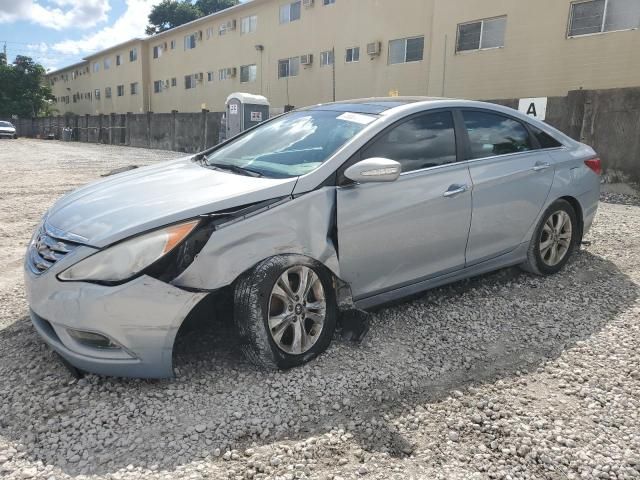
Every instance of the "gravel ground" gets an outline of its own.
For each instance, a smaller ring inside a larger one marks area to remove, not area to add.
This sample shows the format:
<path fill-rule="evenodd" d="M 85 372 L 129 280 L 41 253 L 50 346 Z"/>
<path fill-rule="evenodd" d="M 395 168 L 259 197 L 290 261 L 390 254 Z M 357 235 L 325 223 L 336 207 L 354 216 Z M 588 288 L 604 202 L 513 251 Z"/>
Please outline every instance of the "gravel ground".
<path fill-rule="evenodd" d="M 325 354 L 307 366 L 286 372 L 262 372 L 247 364 L 237 350 L 228 329 L 213 328 L 185 336 L 177 361 L 179 376 L 171 381 L 120 380 L 90 376 L 75 382 L 30 327 L 23 290 L 21 267 L 24 248 L 41 214 L 59 195 L 112 169 L 133 163 L 140 165 L 178 156 L 169 152 L 25 140 L 0 144 L 0 237 L 3 272 L 0 281 L 0 478 L 219 479 L 297 478 L 342 479 L 505 479 L 640 478 L 640 206 L 603 203 L 589 238 L 591 245 L 580 250 L 562 274 L 542 279 L 511 269 L 432 291 L 422 297 L 374 312 L 370 334 L 360 346 L 336 340 Z"/>

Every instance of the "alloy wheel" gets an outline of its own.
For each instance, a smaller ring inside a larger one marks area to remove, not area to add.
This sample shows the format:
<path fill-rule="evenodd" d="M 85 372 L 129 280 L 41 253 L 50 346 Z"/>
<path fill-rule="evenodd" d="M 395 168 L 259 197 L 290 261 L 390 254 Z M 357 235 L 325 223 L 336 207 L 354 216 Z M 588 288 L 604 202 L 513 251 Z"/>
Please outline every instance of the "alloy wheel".
<path fill-rule="evenodd" d="M 539 244 L 540 255 L 542 260 L 547 266 L 552 267 L 558 265 L 566 256 L 571 246 L 572 238 L 572 223 L 571 218 L 568 213 L 563 210 L 559 210 L 549 216 L 543 227 Z"/>
<path fill-rule="evenodd" d="M 306 353 L 317 343 L 324 326 L 326 315 L 326 298 L 324 288 L 319 277 L 311 268 L 304 266 L 295 266 L 286 270 L 276 281 L 272 289 L 269 302 L 268 326 L 271 337 L 278 348 L 288 354 L 299 355 Z"/>

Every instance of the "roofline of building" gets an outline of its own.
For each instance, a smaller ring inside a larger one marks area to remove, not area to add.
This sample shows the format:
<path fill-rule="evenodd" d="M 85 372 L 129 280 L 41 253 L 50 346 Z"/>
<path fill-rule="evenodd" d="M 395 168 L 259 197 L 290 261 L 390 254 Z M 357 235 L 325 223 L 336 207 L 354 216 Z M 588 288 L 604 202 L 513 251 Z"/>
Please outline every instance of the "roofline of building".
<path fill-rule="evenodd" d="M 131 39 L 103 50 L 94 53 L 83 58 L 83 60 L 74 64 L 60 68 L 51 72 L 47 72 L 47 75 L 55 74 L 87 63 L 91 59 L 100 56 L 129 44 L 141 42 L 142 43 L 152 42 L 156 39 L 162 38 L 168 35 L 173 34 L 177 31 L 190 28 L 215 18 L 223 16 L 244 9 L 269 0 L 249 0 L 228 8 L 194 20 L 184 24 L 148 37 Z"/>
<path fill-rule="evenodd" d="M 87 56 L 82 59 L 86 61 L 105 54 L 112 51 L 123 47 L 130 44 L 144 42 L 147 38 L 141 38 L 137 37 L 121 43 L 110 47 L 106 49 L 96 52 Z"/>
<path fill-rule="evenodd" d="M 83 59 L 82 61 L 54 70 L 50 71 L 51 72 L 46 72 L 46 76 L 48 76 L 62 72 L 67 70 L 72 69 L 85 64 L 89 62 Z"/>
<path fill-rule="evenodd" d="M 171 34 L 183 29 L 186 29 L 205 22 L 211 19 L 227 15 L 236 11 L 245 9 L 258 4 L 268 1 L 269 0 L 249 0 L 247 1 L 228 8 L 191 21 L 189 22 L 173 28 L 145 38 L 146 41 L 151 41 L 154 39 L 163 37 Z"/>

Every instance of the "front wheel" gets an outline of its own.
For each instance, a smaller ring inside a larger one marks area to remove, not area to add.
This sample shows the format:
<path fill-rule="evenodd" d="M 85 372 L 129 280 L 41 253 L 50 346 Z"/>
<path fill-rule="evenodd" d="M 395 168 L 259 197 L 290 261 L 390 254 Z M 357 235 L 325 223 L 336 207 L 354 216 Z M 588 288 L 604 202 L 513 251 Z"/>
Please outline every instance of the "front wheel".
<path fill-rule="evenodd" d="M 527 261 L 523 266 L 525 270 L 538 275 L 551 275 L 560 271 L 568 261 L 576 246 L 579 237 L 577 217 L 574 208 L 566 200 L 557 200 L 544 213 L 535 231 L 528 250 Z"/>
<path fill-rule="evenodd" d="M 289 368 L 304 364 L 326 350 L 334 333 L 337 317 L 337 308 L 332 279 L 325 267 L 309 258 L 297 255 L 284 255 L 265 260 L 237 281 L 234 291 L 234 319 L 245 355 L 256 365 L 269 368 Z"/>

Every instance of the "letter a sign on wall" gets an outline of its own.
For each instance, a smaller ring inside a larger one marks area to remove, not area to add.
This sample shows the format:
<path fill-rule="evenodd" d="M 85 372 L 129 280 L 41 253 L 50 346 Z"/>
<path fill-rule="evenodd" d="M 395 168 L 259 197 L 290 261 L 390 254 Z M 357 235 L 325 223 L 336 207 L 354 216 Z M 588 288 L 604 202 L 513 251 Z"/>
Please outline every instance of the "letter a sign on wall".
<path fill-rule="evenodd" d="M 547 101 L 547 97 L 542 97 L 538 98 L 530 98 L 520 99 L 519 104 L 518 110 L 523 113 L 529 116 L 537 119 L 543 121 L 546 119 Z"/>

